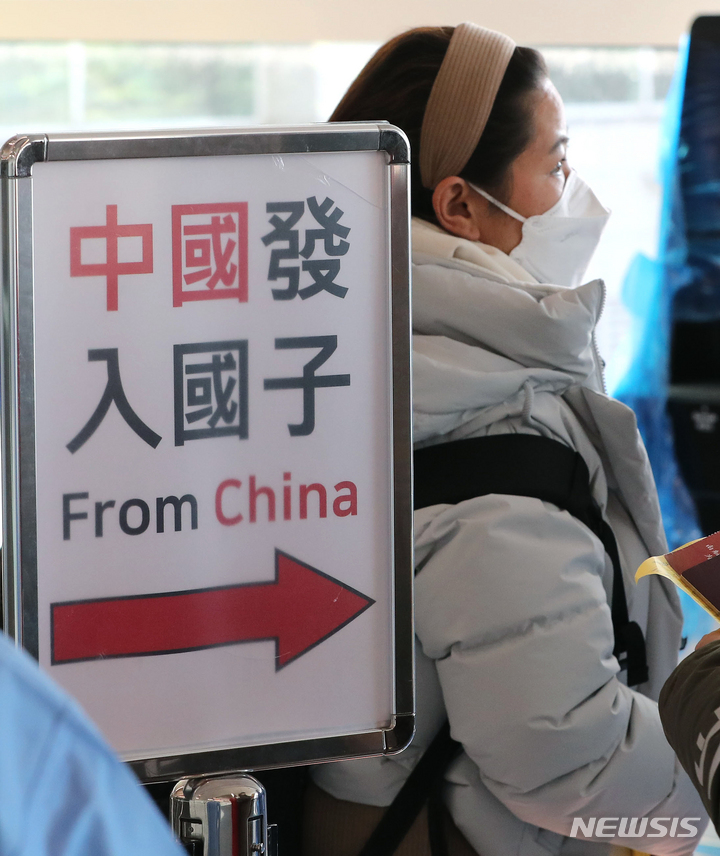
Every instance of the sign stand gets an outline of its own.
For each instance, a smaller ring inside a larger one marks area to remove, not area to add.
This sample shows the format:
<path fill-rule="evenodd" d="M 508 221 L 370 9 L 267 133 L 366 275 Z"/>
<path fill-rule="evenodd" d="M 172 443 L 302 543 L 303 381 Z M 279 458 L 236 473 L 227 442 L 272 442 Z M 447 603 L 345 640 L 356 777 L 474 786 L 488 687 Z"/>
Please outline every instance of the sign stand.
<path fill-rule="evenodd" d="M 266 795 L 263 786 L 251 775 L 239 775 L 231 777 L 184 779 L 175 786 L 171 796 L 171 826 L 177 838 L 191 856 L 277 856 L 277 828 L 267 825 Z"/>
<path fill-rule="evenodd" d="M 408 745 L 414 730 L 413 666 L 408 143 L 401 131 L 384 122 L 238 130 L 14 137 L 0 152 L 2 215 L 3 600 L 5 629 L 86 709 L 122 758 L 146 784 L 397 752 Z M 196 802 L 208 790 L 188 784 Z"/>

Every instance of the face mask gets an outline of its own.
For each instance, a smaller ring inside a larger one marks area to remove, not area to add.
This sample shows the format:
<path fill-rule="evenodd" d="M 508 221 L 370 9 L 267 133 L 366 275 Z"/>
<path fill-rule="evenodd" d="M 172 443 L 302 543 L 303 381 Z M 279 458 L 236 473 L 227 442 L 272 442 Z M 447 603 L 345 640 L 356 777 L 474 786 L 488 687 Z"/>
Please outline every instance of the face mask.
<path fill-rule="evenodd" d="M 561 197 L 554 206 L 542 214 L 529 217 L 523 217 L 475 185 L 469 185 L 485 198 L 506 213 L 522 223 L 522 237 L 520 243 L 508 255 L 542 283 L 574 287 L 579 286 L 611 212 L 601 204 L 591 189 L 578 175 L 575 170 L 571 170 L 566 180 Z"/>

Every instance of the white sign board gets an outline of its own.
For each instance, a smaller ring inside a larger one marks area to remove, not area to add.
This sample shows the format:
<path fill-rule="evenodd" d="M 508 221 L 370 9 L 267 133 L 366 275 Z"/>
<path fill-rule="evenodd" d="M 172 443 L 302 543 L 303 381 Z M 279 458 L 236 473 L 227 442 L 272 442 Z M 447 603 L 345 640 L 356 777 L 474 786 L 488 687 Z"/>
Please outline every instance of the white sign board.
<path fill-rule="evenodd" d="M 28 175 L 4 175 L 6 199 L 17 196 L 18 223 L 6 222 L 6 253 L 31 229 L 31 273 L 17 250 L 18 270 L 5 281 L 22 314 L 31 302 L 34 333 L 32 379 L 22 358 L 22 317 L 16 341 L 5 342 L 5 376 L 10 374 L 18 340 L 16 438 L 6 437 L 20 472 L 10 479 L 6 543 L 19 542 L 14 583 L 6 586 L 17 638 L 35 651 L 42 667 L 80 701 L 118 752 L 146 778 L 248 766 L 386 751 L 408 738 L 408 663 L 398 661 L 398 650 L 408 651 L 408 620 L 394 620 L 399 606 L 409 615 L 409 544 L 409 496 L 399 509 L 398 464 L 406 474 L 407 425 L 398 426 L 398 405 L 408 402 L 396 367 L 407 368 L 407 314 L 394 320 L 391 290 L 407 292 L 407 221 L 405 164 L 394 163 L 375 126 L 354 126 L 327 130 L 349 150 L 333 151 L 320 130 L 237 135 L 237 146 L 213 155 L 210 135 L 191 157 L 172 140 L 137 138 L 121 157 L 113 157 L 113 143 L 96 137 L 81 141 L 51 137 Z M 34 472 L 30 472 L 22 412 L 31 381 Z M 23 511 L 29 479 L 34 482 L 34 526 L 23 533 Z M 16 142 L 5 162 L 21 163 Z M 392 218 L 406 227 L 393 235 Z"/>

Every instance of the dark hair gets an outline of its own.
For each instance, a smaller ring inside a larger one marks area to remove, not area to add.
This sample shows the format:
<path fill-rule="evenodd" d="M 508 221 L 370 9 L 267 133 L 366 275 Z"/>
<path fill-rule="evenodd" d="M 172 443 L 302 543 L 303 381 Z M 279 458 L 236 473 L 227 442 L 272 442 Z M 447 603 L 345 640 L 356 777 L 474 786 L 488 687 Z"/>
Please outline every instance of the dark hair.
<path fill-rule="evenodd" d="M 375 121 L 384 119 L 401 128 L 409 138 L 412 156 L 412 214 L 433 222 L 436 218 L 432 203 L 432 191 L 422 186 L 419 167 L 420 134 L 426 105 L 434 82 L 454 31 L 452 27 L 416 28 L 398 36 L 381 47 L 362 70 L 332 114 L 329 121 Z M 516 157 L 525 150 L 533 138 L 534 130 L 531 96 L 548 73 L 542 56 L 532 48 L 516 47 L 508 65 L 481 139 L 460 175 L 506 202 L 510 197 L 509 168 Z"/>

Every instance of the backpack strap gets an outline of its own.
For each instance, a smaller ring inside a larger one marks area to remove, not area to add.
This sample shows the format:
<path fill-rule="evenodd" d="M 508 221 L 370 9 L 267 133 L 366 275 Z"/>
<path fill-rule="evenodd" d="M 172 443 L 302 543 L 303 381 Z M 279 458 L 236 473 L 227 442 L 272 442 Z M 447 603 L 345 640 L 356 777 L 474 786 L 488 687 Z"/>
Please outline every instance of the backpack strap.
<path fill-rule="evenodd" d="M 600 540 L 613 565 L 613 584 L 611 611 L 615 639 L 614 652 L 622 669 L 627 669 L 628 686 L 634 686 L 649 680 L 644 638 L 638 623 L 630 621 L 618 548 L 614 534 L 591 493 L 588 467 L 581 455 L 560 442 L 542 436 L 522 434 L 504 434 L 455 441 L 422 448 L 414 452 L 414 509 L 442 503 L 454 504 L 483 495 L 498 494 L 534 497 L 554 504 L 585 524 Z"/>
<path fill-rule="evenodd" d="M 357 856 L 392 856 L 403 840 L 434 789 L 442 784 L 444 772 L 460 750 L 460 744 L 450 738 L 450 724 L 446 719 L 440 730 L 424 753 L 360 852 Z M 440 853 L 444 844 L 444 836 L 439 835 L 437 819 L 434 814 L 430 823 L 431 833 L 431 841 L 440 839 Z M 433 854 L 438 852 L 436 843 Z"/>

